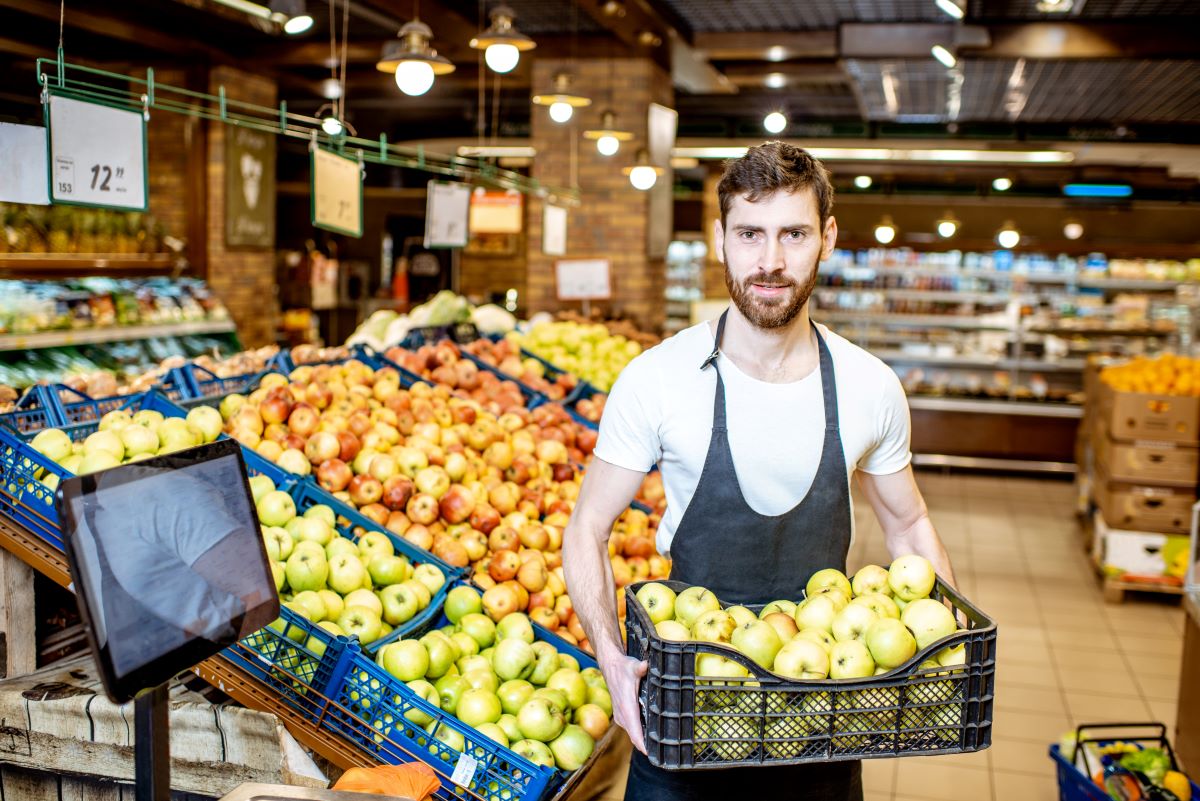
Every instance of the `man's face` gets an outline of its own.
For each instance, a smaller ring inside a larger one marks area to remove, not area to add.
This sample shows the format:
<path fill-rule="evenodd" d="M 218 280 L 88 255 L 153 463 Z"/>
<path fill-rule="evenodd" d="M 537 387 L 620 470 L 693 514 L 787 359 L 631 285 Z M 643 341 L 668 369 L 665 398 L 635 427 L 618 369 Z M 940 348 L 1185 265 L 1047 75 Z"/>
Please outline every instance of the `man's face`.
<path fill-rule="evenodd" d="M 727 289 L 741 314 L 754 325 L 763 328 L 780 328 L 791 322 L 806 304 L 815 286 L 819 262 L 830 255 L 836 241 L 836 221 L 830 216 L 822 230 L 815 193 L 810 187 L 797 192 L 777 192 L 752 203 L 743 197 L 736 198 L 731 205 L 723 227 L 716 221 L 716 243 L 718 255 L 724 265 Z"/>

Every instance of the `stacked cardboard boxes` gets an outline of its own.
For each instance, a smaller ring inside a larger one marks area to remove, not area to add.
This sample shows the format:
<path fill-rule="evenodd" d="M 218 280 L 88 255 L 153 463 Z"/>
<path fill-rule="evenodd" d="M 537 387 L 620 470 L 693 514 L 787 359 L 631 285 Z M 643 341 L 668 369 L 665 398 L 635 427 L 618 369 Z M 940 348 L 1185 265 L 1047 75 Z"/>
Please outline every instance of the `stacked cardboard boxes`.
<path fill-rule="evenodd" d="M 1091 383 L 1086 427 L 1093 470 L 1091 494 L 1098 511 L 1094 549 L 1106 575 L 1124 580 L 1145 580 L 1156 583 L 1180 584 L 1185 573 L 1192 509 L 1200 482 L 1200 398 L 1174 395 L 1122 392 L 1097 380 Z"/>

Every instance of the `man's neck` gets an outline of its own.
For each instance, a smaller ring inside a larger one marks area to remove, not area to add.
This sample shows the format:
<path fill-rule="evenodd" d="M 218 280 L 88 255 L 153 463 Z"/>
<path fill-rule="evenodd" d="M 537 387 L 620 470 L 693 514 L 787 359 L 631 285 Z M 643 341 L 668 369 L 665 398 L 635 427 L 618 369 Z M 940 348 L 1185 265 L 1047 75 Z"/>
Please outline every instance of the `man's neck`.
<path fill-rule="evenodd" d="M 819 361 L 817 341 L 810 325 L 809 308 L 807 303 L 787 326 L 771 329 L 765 329 L 755 325 L 745 318 L 735 305 L 730 305 L 721 347 L 722 352 L 743 372 L 758 380 L 773 383 L 787 383 L 800 380 L 817 368 Z"/>

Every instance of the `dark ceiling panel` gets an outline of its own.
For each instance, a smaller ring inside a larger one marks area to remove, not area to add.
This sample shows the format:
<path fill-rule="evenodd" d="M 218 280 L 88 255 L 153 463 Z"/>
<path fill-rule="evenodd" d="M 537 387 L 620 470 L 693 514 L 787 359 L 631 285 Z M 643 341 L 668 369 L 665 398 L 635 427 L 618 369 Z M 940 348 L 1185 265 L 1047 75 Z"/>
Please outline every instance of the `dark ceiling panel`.
<path fill-rule="evenodd" d="M 948 18 L 936 9 L 931 0 L 660 0 L 695 32 L 788 31 L 830 29 L 843 22 L 949 22 Z"/>
<path fill-rule="evenodd" d="M 848 74 L 856 81 L 867 111 L 867 120 L 878 121 L 890 120 L 902 122 L 925 123 L 945 120 L 947 92 L 950 81 L 947 70 L 932 59 L 918 60 L 879 60 L 849 59 L 844 62 Z"/>
<path fill-rule="evenodd" d="M 1074 7 L 1067 13 L 1047 13 L 1038 9 L 1038 0 L 970 0 L 968 10 L 970 19 L 1049 20 L 1071 21 L 1080 19 L 1099 20 L 1125 20 L 1200 15 L 1200 4 L 1193 0 L 1074 0 Z"/>
<path fill-rule="evenodd" d="M 508 5 L 516 12 L 515 26 L 522 32 L 530 36 L 578 33 L 585 34 L 594 34 L 605 32 L 588 14 L 577 8 L 572 0 L 506 0 Z M 477 16 L 477 12 L 467 13 L 465 6 L 474 4 L 456 3 L 451 5 L 463 10 L 463 15 L 472 20 Z M 493 4 L 488 2 L 489 10 Z"/>

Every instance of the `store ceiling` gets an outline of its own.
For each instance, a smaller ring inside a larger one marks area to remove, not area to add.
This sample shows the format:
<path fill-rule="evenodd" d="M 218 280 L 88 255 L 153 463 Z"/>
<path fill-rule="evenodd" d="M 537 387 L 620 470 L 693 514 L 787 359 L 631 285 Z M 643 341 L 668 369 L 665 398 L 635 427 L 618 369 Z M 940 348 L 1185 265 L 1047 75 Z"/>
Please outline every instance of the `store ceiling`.
<path fill-rule="evenodd" d="M 538 41 L 538 49 L 499 84 L 501 136 L 520 137 L 529 131 L 530 60 L 542 56 L 603 58 L 649 55 L 674 72 L 681 137 L 732 138 L 762 136 L 761 117 L 771 110 L 785 110 L 792 123 L 791 135 L 804 137 L 947 136 L 982 139 L 1200 142 L 1200 41 L 1194 36 L 1200 4 L 1194 0 L 1075 0 L 1065 15 L 1039 11 L 1039 0 L 967 0 L 963 23 L 954 22 L 927 0 L 510 0 L 517 13 L 517 26 Z M 330 76 L 329 6 L 326 0 L 307 0 L 316 23 L 310 33 L 291 39 L 210 0 L 66 0 L 66 53 L 117 69 L 233 63 L 275 76 L 289 108 L 311 113 L 322 103 L 321 83 Z M 421 0 L 420 16 L 434 28 L 434 46 L 459 66 L 422 98 L 406 98 L 373 66 L 383 45 L 413 13 L 413 0 L 350 0 L 347 110 L 363 135 L 386 133 L 392 141 L 477 134 L 479 57 L 466 43 L 487 19 L 479 0 Z M 0 70 L 12 71 L 0 93 L 0 116 L 35 116 L 32 57 L 52 55 L 57 38 L 59 4 L 53 0 L 0 0 Z M 948 70 L 928 55 L 931 42 L 944 44 L 958 53 L 958 67 Z M 643 31 L 662 39 L 656 47 L 638 43 Z M 488 73 L 487 96 L 493 98 L 495 76 Z"/>

